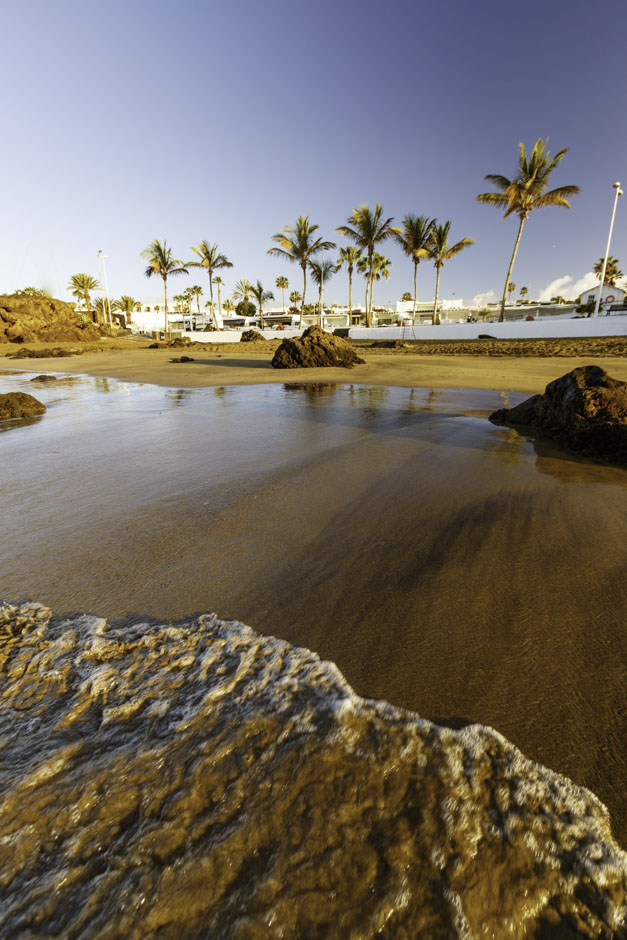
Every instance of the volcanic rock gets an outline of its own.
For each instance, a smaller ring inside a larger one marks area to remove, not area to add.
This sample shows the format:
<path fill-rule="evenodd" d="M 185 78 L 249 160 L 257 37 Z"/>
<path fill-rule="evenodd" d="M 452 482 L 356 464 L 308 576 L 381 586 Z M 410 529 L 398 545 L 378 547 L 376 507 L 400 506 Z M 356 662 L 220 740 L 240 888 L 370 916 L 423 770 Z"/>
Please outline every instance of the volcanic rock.
<path fill-rule="evenodd" d="M 511 409 L 500 409 L 489 416 L 494 424 L 520 425 L 537 428 L 556 440 L 567 449 L 608 463 L 627 466 L 627 383 L 611 378 L 601 367 L 590 365 L 577 368 L 548 384 L 543 395 L 536 395 Z"/>
<path fill-rule="evenodd" d="M 184 355 L 183 356 L 176 358 L 174 358 L 170 359 L 170 362 L 175 363 L 180 363 L 193 362 L 195 361 L 193 357 L 189 357 Z"/>
<path fill-rule="evenodd" d="M 49 384 L 53 383 L 57 381 L 57 377 L 53 375 L 45 374 L 41 374 L 34 377 L 29 381 L 33 382 L 37 382 Z"/>
<path fill-rule="evenodd" d="M 351 345 L 341 338 L 326 332 L 317 326 L 310 326 L 300 338 L 288 339 L 283 340 L 273 356 L 272 363 L 273 368 L 288 368 L 339 367 L 350 368 L 354 365 L 364 363 L 363 359 L 358 356 Z"/>
<path fill-rule="evenodd" d="M 101 330 L 94 323 L 81 323 L 74 307 L 66 302 L 43 296 L 17 295 L 0 295 L 0 343 L 5 342 L 17 343 L 42 341 L 61 342 L 94 342 L 101 338 Z"/>
<path fill-rule="evenodd" d="M 481 333 L 478 336 L 479 339 L 487 339 L 494 340 L 497 338 L 494 336 L 489 334 Z"/>
<path fill-rule="evenodd" d="M 7 358 L 17 359 L 32 358 L 51 358 L 68 357 L 74 355 L 81 355 L 84 350 L 76 349 L 65 349 L 61 347 L 48 348 L 35 350 L 23 347 L 15 353 L 11 354 L 7 354 Z"/>
<path fill-rule="evenodd" d="M 0 394 L 0 419 L 6 419 L 30 417 L 42 414 L 46 411 L 46 406 L 34 397 L 26 393 L 18 392 L 11 392 L 6 394 Z"/>
<path fill-rule="evenodd" d="M 266 338 L 262 334 L 255 330 L 250 329 L 243 332 L 241 336 L 241 342 L 249 342 L 266 341 Z"/>

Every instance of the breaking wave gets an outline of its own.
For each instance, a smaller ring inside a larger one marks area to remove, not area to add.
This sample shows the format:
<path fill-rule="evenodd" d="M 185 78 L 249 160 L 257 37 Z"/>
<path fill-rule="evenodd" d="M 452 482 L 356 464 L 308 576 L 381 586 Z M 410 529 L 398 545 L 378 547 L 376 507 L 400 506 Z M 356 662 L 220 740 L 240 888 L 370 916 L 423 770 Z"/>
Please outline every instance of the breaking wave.
<path fill-rule="evenodd" d="M 88 614 L 59 619 L 41 604 L 0 604 L 0 931 L 4 936 L 125 937 L 427 937 L 550 936 L 617 937 L 626 926 L 626 857 L 612 838 L 607 810 L 592 793 L 525 757 L 497 732 L 477 724 L 454 732 L 382 702 L 358 698 L 335 667 L 310 652 L 210 614 L 179 623 L 114 624 Z"/>

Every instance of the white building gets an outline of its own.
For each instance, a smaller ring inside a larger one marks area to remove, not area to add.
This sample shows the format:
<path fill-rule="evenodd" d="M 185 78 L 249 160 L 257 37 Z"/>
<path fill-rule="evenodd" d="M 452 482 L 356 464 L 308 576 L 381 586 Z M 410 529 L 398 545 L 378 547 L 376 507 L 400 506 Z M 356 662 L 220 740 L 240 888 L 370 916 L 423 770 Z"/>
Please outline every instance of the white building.
<path fill-rule="evenodd" d="M 608 308 L 613 305 L 618 304 L 620 305 L 624 303 L 625 291 L 618 287 L 614 287 L 608 284 L 604 284 L 601 294 L 601 308 Z M 601 288 L 599 284 L 595 287 L 584 291 L 577 299 L 578 303 L 585 304 L 593 302 L 596 303 Z"/>

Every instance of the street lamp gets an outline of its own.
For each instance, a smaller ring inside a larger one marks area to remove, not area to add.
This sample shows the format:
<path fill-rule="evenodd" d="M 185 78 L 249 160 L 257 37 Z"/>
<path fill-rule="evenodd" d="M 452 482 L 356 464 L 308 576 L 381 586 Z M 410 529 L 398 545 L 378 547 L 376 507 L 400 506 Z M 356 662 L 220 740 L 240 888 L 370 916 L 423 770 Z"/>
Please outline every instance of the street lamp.
<path fill-rule="evenodd" d="M 610 246 L 613 228 L 617 205 L 618 197 L 623 195 L 620 182 L 615 182 L 612 187 L 616 190 L 614 203 L 610 225 L 606 250 L 601 273 L 601 280 L 594 313 L 595 317 L 599 315 L 601 296 L 603 291 L 606 268 L 610 250 Z"/>

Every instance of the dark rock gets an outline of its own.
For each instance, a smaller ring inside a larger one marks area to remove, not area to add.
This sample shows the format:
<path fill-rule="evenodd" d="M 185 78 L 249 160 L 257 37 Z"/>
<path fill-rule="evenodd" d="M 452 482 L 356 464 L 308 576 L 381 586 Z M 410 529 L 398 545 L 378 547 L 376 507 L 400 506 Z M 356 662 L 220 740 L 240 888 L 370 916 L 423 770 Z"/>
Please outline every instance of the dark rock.
<path fill-rule="evenodd" d="M 12 392 L 5 394 L 0 394 L 0 419 L 5 419 L 31 417 L 42 414 L 46 411 L 46 406 L 34 397 L 26 393 L 18 392 Z"/>
<path fill-rule="evenodd" d="M 30 380 L 31 382 L 50 383 L 56 382 L 57 380 L 56 376 L 45 374 L 41 374 L 36 376 Z"/>
<path fill-rule="evenodd" d="M 351 345 L 341 338 L 325 332 L 319 326 L 312 326 L 307 329 L 300 338 L 288 339 L 283 340 L 273 356 L 272 363 L 273 368 L 351 367 L 365 361 L 357 355 Z"/>
<path fill-rule="evenodd" d="M 489 339 L 494 340 L 497 338 L 494 336 L 489 334 L 485 334 L 483 333 L 478 335 L 479 340 L 480 339 Z"/>
<path fill-rule="evenodd" d="M 23 346 L 19 351 L 13 354 L 7 354 L 7 358 L 17 359 L 30 358 L 54 358 L 67 357 L 75 355 L 81 355 L 84 350 L 76 349 L 64 349 L 60 347 L 49 348 L 37 350 L 33 350 Z"/>
<path fill-rule="evenodd" d="M 606 462 L 627 467 L 627 383 L 612 378 L 599 366 L 589 365 L 575 369 L 547 385 L 544 394 L 534 396 L 511 409 L 498 409 L 489 418 L 495 424 L 519 425 L 537 428 L 556 440 L 568 450 Z"/>
<path fill-rule="evenodd" d="M 241 336 L 241 342 L 249 342 L 266 341 L 266 338 L 262 334 L 255 330 L 250 329 L 243 332 Z"/>
<path fill-rule="evenodd" d="M 174 363 L 178 363 L 193 362 L 195 361 L 193 357 L 189 357 L 184 355 L 178 358 L 174 358 L 170 359 L 170 362 Z"/>

